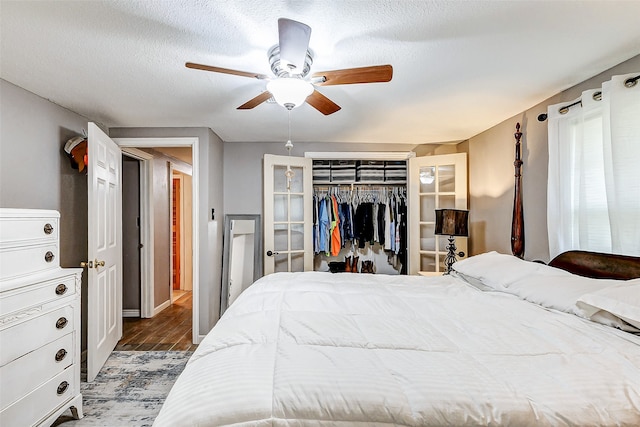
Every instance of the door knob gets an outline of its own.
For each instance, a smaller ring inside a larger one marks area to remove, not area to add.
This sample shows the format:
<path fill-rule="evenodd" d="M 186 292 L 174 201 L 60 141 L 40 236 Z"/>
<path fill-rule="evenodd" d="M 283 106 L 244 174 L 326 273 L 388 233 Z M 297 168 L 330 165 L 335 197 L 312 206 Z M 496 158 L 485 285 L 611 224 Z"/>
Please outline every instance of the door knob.
<path fill-rule="evenodd" d="M 100 266 L 105 266 L 105 264 L 106 264 L 104 260 L 100 261 L 96 259 L 95 261 L 81 262 L 80 265 L 81 267 L 86 268 L 97 268 Z"/>
<path fill-rule="evenodd" d="M 266 255 L 271 257 L 271 256 L 280 254 L 278 252 L 274 252 L 270 250 L 266 252 Z"/>

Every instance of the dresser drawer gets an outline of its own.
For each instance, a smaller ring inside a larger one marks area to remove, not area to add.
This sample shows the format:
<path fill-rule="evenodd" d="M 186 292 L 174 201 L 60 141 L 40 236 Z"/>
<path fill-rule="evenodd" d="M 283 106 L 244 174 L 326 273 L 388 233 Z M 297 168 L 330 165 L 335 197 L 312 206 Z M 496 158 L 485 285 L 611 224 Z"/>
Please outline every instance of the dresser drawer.
<path fill-rule="evenodd" d="M 76 276 L 68 274 L 67 275 L 11 290 L 3 293 L 0 302 L 0 314 L 5 324 L 13 321 L 12 317 L 18 319 L 27 308 L 57 301 L 76 294 Z"/>
<path fill-rule="evenodd" d="M 2 386 L 0 390 L 0 409 L 4 409 L 64 370 L 74 362 L 74 353 L 73 348 L 74 334 L 70 333 L 63 337 L 15 360 L 0 368 L 0 378 L 2 378 Z"/>
<path fill-rule="evenodd" d="M 69 367 L 21 399 L 4 409 L 0 413 L 0 426 L 31 426 L 41 421 L 53 411 L 73 398 L 78 392 L 79 385 L 74 378 L 74 367 Z"/>
<path fill-rule="evenodd" d="M 66 305 L 60 308 L 35 317 L 31 317 L 25 321 L 0 331 L 0 341 L 2 344 L 0 347 L 0 366 L 3 366 L 23 355 L 60 338 L 74 330 L 74 309 L 72 305 Z M 34 316 L 37 311 L 37 307 L 33 310 Z"/>
<path fill-rule="evenodd" d="M 59 265 L 59 250 L 57 242 L 53 242 L 48 244 L 13 248 L 4 248 L 0 249 L 0 271 L 2 271 L 2 279 L 6 280 L 29 274 L 57 268 Z"/>
<path fill-rule="evenodd" d="M 49 217 L 26 217 L 21 215 L 26 215 L 23 210 L 22 214 L 19 212 L 12 216 L 7 217 L 6 214 L 0 217 L 0 245 L 3 247 L 11 247 L 50 242 L 54 243 L 58 241 L 59 231 L 59 218 L 55 216 Z"/>

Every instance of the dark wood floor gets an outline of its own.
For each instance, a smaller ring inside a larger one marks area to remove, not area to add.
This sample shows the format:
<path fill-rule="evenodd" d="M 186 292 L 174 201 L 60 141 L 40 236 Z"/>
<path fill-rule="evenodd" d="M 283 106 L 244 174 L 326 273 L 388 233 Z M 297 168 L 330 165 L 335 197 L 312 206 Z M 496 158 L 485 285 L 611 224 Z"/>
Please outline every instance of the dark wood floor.
<path fill-rule="evenodd" d="M 192 343 L 192 295 L 189 291 L 167 308 L 152 318 L 147 319 L 135 318 L 123 318 L 123 336 L 116 346 L 115 351 L 193 351 L 198 346 Z"/>

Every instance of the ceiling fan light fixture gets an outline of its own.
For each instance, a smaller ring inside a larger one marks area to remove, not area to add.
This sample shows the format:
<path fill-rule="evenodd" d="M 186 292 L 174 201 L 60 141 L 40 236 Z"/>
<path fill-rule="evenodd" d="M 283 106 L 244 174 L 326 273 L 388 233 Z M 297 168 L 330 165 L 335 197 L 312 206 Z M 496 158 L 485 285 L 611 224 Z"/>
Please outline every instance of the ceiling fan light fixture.
<path fill-rule="evenodd" d="M 290 110 L 303 104 L 308 96 L 314 91 L 313 85 L 307 81 L 296 78 L 280 78 L 270 81 L 267 85 L 267 89 L 273 96 L 273 97 L 278 104 Z"/>

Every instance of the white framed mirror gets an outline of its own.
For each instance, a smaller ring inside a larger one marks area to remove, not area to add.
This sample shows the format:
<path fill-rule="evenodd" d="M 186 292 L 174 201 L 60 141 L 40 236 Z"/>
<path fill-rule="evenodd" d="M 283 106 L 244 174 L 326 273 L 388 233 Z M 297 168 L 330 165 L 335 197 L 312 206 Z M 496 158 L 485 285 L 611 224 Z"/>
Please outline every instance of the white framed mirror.
<path fill-rule="evenodd" d="M 256 280 L 262 277 L 262 248 L 261 219 L 259 214 L 227 214 L 225 218 L 223 257 L 223 267 L 220 314 L 221 317 L 226 310 L 240 294 Z"/>

